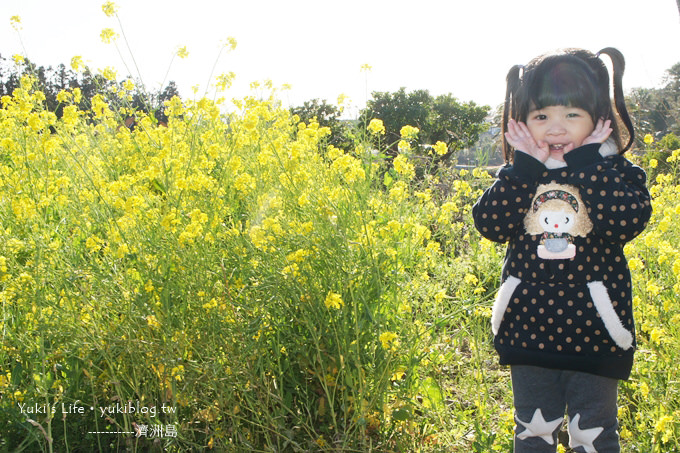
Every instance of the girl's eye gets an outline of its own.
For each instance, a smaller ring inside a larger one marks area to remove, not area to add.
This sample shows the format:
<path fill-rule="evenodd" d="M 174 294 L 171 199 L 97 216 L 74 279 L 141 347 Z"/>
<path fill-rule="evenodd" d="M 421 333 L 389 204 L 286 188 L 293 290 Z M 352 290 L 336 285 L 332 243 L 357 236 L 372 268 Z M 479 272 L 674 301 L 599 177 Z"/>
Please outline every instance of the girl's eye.
<path fill-rule="evenodd" d="M 537 120 L 541 121 L 547 119 L 547 116 L 544 114 L 539 114 L 535 115 L 534 119 Z"/>

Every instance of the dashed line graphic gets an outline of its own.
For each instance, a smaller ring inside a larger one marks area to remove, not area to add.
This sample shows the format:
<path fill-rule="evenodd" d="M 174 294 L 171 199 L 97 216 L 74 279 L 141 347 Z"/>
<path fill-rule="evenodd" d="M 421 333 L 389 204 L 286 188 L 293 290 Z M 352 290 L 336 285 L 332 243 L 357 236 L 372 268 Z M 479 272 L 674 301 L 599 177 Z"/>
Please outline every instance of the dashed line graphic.
<path fill-rule="evenodd" d="M 134 432 L 118 432 L 107 431 L 103 432 L 88 432 L 88 434 L 137 434 Z"/>

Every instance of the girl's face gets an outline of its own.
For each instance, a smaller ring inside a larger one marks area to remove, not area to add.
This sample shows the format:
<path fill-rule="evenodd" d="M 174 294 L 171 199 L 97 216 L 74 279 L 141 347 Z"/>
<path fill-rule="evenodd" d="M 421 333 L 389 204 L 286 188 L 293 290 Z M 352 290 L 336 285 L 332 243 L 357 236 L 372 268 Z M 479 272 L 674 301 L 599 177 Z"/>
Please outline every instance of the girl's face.
<path fill-rule="evenodd" d="M 582 145 L 585 139 L 592 134 L 595 125 L 589 113 L 582 108 L 556 105 L 532 110 L 528 113 L 526 124 L 532 136 L 536 143 L 543 142 L 548 144 L 550 152 L 550 157 L 560 161 L 564 161 L 565 147 L 569 146 L 567 152 Z"/>

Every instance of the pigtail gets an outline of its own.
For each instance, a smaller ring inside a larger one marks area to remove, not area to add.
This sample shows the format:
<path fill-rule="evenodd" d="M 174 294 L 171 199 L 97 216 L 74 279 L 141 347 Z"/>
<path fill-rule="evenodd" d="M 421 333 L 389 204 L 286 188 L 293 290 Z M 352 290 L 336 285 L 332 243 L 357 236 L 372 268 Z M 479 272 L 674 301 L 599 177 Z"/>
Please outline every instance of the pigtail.
<path fill-rule="evenodd" d="M 613 67 L 613 83 L 614 105 L 620 119 L 628 131 L 629 139 L 627 145 L 620 150 L 621 154 L 630 149 L 634 141 L 634 127 L 631 119 L 628 113 L 623 92 L 622 83 L 623 74 L 625 69 L 625 60 L 622 53 L 616 49 L 611 47 L 607 47 L 599 51 L 597 55 L 605 54 L 610 57 Z"/>
<path fill-rule="evenodd" d="M 520 86 L 520 73 L 523 68 L 521 65 L 514 65 L 507 74 L 507 84 L 505 101 L 501 129 L 503 148 L 503 153 L 504 161 L 507 163 L 511 162 L 513 157 L 513 151 L 511 146 L 507 141 L 505 137 L 507 130 L 509 119 L 514 117 L 517 112 L 516 94 Z"/>

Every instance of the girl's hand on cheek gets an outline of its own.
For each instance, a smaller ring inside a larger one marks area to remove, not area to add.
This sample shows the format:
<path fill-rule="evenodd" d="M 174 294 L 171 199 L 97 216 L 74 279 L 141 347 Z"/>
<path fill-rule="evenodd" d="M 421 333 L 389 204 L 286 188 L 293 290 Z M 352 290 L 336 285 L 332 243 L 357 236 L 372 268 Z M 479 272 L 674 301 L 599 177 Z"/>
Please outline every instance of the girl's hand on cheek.
<path fill-rule="evenodd" d="M 536 142 L 532 136 L 527 126 L 523 123 L 511 119 L 508 123 L 508 129 L 505 135 L 505 137 L 509 144 L 517 150 L 524 152 L 532 156 L 541 162 L 545 162 L 549 156 L 550 153 L 548 144 L 542 141 Z"/>
<path fill-rule="evenodd" d="M 593 131 L 590 136 L 586 137 L 583 142 L 583 145 L 597 143 L 603 144 L 609 137 L 612 132 L 611 124 L 611 120 L 607 120 L 599 119 Z"/>

